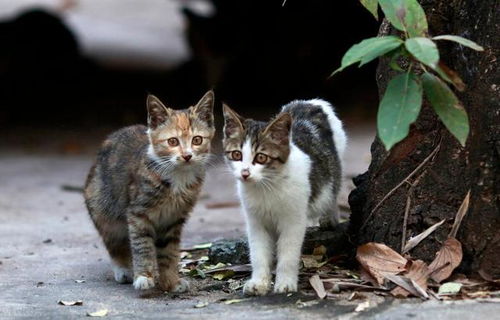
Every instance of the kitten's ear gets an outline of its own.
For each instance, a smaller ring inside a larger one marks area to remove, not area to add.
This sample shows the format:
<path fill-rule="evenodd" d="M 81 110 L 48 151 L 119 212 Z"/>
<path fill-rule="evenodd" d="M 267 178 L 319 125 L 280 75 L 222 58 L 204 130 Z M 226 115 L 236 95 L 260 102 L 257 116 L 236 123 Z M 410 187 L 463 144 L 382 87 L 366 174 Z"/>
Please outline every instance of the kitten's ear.
<path fill-rule="evenodd" d="M 156 96 L 149 94 L 147 98 L 148 123 L 148 125 L 151 129 L 155 129 L 162 124 L 165 123 L 168 118 L 172 114 L 172 110 L 165 107 L 163 104 Z"/>
<path fill-rule="evenodd" d="M 214 92 L 211 90 L 206 93 L 192 109 L 193 113 L 200 119 L 208 124 L 209 127 L 213 127 L 214 123 L 214 117 L 213 113 L 215 97 L 214 96 Z"/>
<path fill-rule="evenodd" d="M 230 138 L 235 137 L 243 133 L 243 118 L 228 106 L 224 102 L 223 104 L 224 126 L 224 134 L 225 138 Z"/>
<path fill-rule="evenodd" d="M 290 131 L 292 122 L 292 119 L 289 113 L 283 112 L 278 115 L 271 123 L 267 125 L 262 134 L 263 136 L 268 138 L 279 144 L 288 144 L 289 142 Z"/>

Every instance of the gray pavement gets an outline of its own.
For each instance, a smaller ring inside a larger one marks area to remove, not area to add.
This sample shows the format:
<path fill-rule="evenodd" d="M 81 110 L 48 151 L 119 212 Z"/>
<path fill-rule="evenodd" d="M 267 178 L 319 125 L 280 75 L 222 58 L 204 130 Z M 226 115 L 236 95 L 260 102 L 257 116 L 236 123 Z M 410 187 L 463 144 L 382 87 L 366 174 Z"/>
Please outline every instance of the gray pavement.
<path fill-rule="evenodd" d="M 500 305 L 492 300 L 484 302 L 421 302 L 417 300 L 395 300 L 367 294 L 372 307 L 360 312 L 353 312 L 359 301 L 347 301 L 347 293 L 338 295 L 334 298 L 301 308 L 297 301 L 312 301 L 315 297 L 296 294 L 289 296 L 273 296 L 249 299 L 230 305 L 224 303 L 224 299 L 242 299 L 241 292 L 227 292 L 213 289 L 216 280 L 191 280 L 192 290 L 187 294 L 171 296 L 158 292 L 144 297 L 127 285 L 119 285 L 114 282 L 105 250 L 87 215 L 80 192 L 64 191 L 63 185 L 81 186 L 91 163 L 96 142 L 85 144 L 81 147 L 68 147 L 72 142 L 59 137 L 59 142 L 67 146 L 59 149 L 58 143 L 47 146 L 34 142 L 28 149 L 3 145 L 0 154 L 0 319 L 24 318 L 35 319 L 64 319 L 85 317 L 86 313 L 104 309 L 109 310 L 108 318 L 125 319 L 301 319 L 362 318 L 387 319 L 499 319 Z M 202 197 L 186 227 L 183 239 L 184 247 L 221 238 L 243 236 L 244 223 L 237 207 L 221 209 L 207 209 L 205 205 L 216 202 L 236 200 L 232 179 L 220 164 L 210 169 Z M 363 171 L 369 160 L 368 148 L 371 138 L 367 131 L 353 131 L 351 135 L 350 149 L 347 161 L 347 176 Z M 58 306 L 58 300 L 83 300 L 83 306 Z M 209 302 L 205 308 L 193 308 L 200 302 Z M 346 198 L 350 187 L 347 183 L 342 197 Z M 80 284 L 74 280 L 86 280 Z"/>

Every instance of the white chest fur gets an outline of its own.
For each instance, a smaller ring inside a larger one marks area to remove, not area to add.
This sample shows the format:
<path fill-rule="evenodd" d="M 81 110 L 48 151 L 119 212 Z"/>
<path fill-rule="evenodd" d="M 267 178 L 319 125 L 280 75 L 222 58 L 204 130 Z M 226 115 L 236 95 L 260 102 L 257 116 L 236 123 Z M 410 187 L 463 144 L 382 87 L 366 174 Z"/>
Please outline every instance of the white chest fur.
<path fill-rule="evenodd" d="M 311 167 L 310 157 L 292 143 L 290 155 L 285 165 L 279 176 L 274 178 L 272 183 L 265 185 L 260 183 L 254 184 L 238 181 L 238 192 L 241 200 L 245 208 L 246 215 L 250 215 L 263 221 L 267 225 L 280 229 L 280 225 L 298 220 L 302 221 L 306 218 L 308 201 L 311 191 L 309 180 L 309 174 Z"/>

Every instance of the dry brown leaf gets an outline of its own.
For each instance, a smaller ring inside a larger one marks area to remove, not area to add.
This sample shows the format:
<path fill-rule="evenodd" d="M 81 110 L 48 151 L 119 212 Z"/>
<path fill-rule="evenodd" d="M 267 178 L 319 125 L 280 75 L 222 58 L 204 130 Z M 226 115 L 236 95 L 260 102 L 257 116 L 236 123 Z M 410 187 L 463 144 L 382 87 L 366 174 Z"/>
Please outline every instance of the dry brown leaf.
<path fill-rule="evenodd" d="M 326 296 L 326 292 L 322 281 L 319 276 L 320 275 L 314 275 L 308 279 L 312 287 L 313 288 L 320 299 L 324 299 Z"/>
<path fill-rule="evenodd" d="M 429 275 L 429 269 L 427 265 L 421 260 L 415 260 L 417 261 L 412 261 L 409 267 L 407 272 L 403 273 L 402 276 L 412 280 L 421 288 L 425 291 L 427 288 L 427 283 Z M 396 287 L 390 292 L 395 296 L 401 296 L 406 297 L 411 293 L 401 287 Z"/>
<path fill-rule="evenodd" d="M 379 285 L 383 285 L 385 274 L 397 274 L 406 270 L 405 267 L 408 261 L 398 253 L 387 246 L 379 243 L 370 242 L 358 247 L 356 258 L 363 268 L 376 280 Z"/>
<path fill-rule="evenodd" d="M 444 280 L 448 278 L 452 273 L 455 268 L 461 263 L 463 256 L 461 243 L 457 239 L 453 238 L 448 238 L 443 244 L 441 248 L 436 254 L 436 256 L 434 260 L 429 266 L 430 277 L 435 281 L 439 283 Z"/>
<path fill-rule="evenodd" d="M 361 268 L 360 273 L 360 279 L 366 282 L 368 282 L 372 284 L 372 285 L 376 287 L 380 287 L 380 286 L 375 278 L 370 274 L 363 268 Z"/>
<path fill-rule="evenodd" d="M 453 238 L 455 238 L 462 221 L 467 212 L 469 207 L 470 197 L 470 190 L 469 190 L 464 199 L 455 217 L 454 223 L 448 237 Z"/>
<path fill-rule="evenodd" d="M 405 254 L 416 246 L 433 232 L 446 221 L 445 220 L 444 218 L 443 220 L 433 225 L 416 236 L 408 240 L 402 251 L 403 254 Z"/>
<path fill-rule="evenodd" d="M 416 282 L 411 279 L 402 276 L 391 274 L 387 274 L 386 277 L 387 279 L 401 287 L 415 296 L 427 299 L 428 295 Z M 403 297 L 407 297 L 404 294 Z M 393 295 L 395 295 L 394 292 Z"/>

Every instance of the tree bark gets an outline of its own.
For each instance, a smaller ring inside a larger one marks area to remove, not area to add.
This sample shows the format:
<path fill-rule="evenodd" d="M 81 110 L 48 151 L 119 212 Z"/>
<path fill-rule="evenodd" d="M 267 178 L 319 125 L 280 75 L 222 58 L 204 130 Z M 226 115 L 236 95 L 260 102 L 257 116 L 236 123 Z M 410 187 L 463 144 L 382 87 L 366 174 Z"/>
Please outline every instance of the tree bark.
<path fill-rule="evenodd" d="M 418 120 L 411 128 L 408 137 L 387 152 L 377 137 L 371 146 L 372 160 L 368 171 L 354 179 L 356 188 L 350 195 L 349 200 L 352 210 L 350 230 L 357 244 L 373 241 L 384 243 L 399 251 L 401 250 L 403 229 L 406 228 L 406 239 L 421 232 L 438 221 L 445 219 L 445 223 L 410 252 L 413 257 L 430 262 L 448 236 L 459 208 L 469 189 L 471 193 L 469 208 L 457 234 L 458 239 L 462 244 L 465 256 L 459 269 L 467 273 L 479 272 L 494 278 L 500 278 L 500 118 L 499 95 L 500 90 L 498 60 L 500 25 L 499 17 L 500 7 L 498 0 L 429 0 L 421 1 L 428 18 L 430 35 L 452 34 L 471 39 L 484 47 L 485 52 L 477 52 L 454 43 L 445 41 L 438 42 L 442 61 L 461 76 L 467 87 L 464 92 L 455 92 L 468 112 L 471 130 L 465 148 L 447 131 L 426 101 Z M 394 74 L 388 66 L 388 61 L 382 59 L 377 70 L 377 80 L 380 95 L 384 93 L 387 83 Z M 385 21 L 380 28 L 380 34 L 396 33 Z M 411 177 L 407 178 L 420 164 L 424 164 Z M 389 194 L 397 185 L 406 180 L 402 185 Z M 407 221 L 404 227 L 405 210 L 407 213 Z"/>

